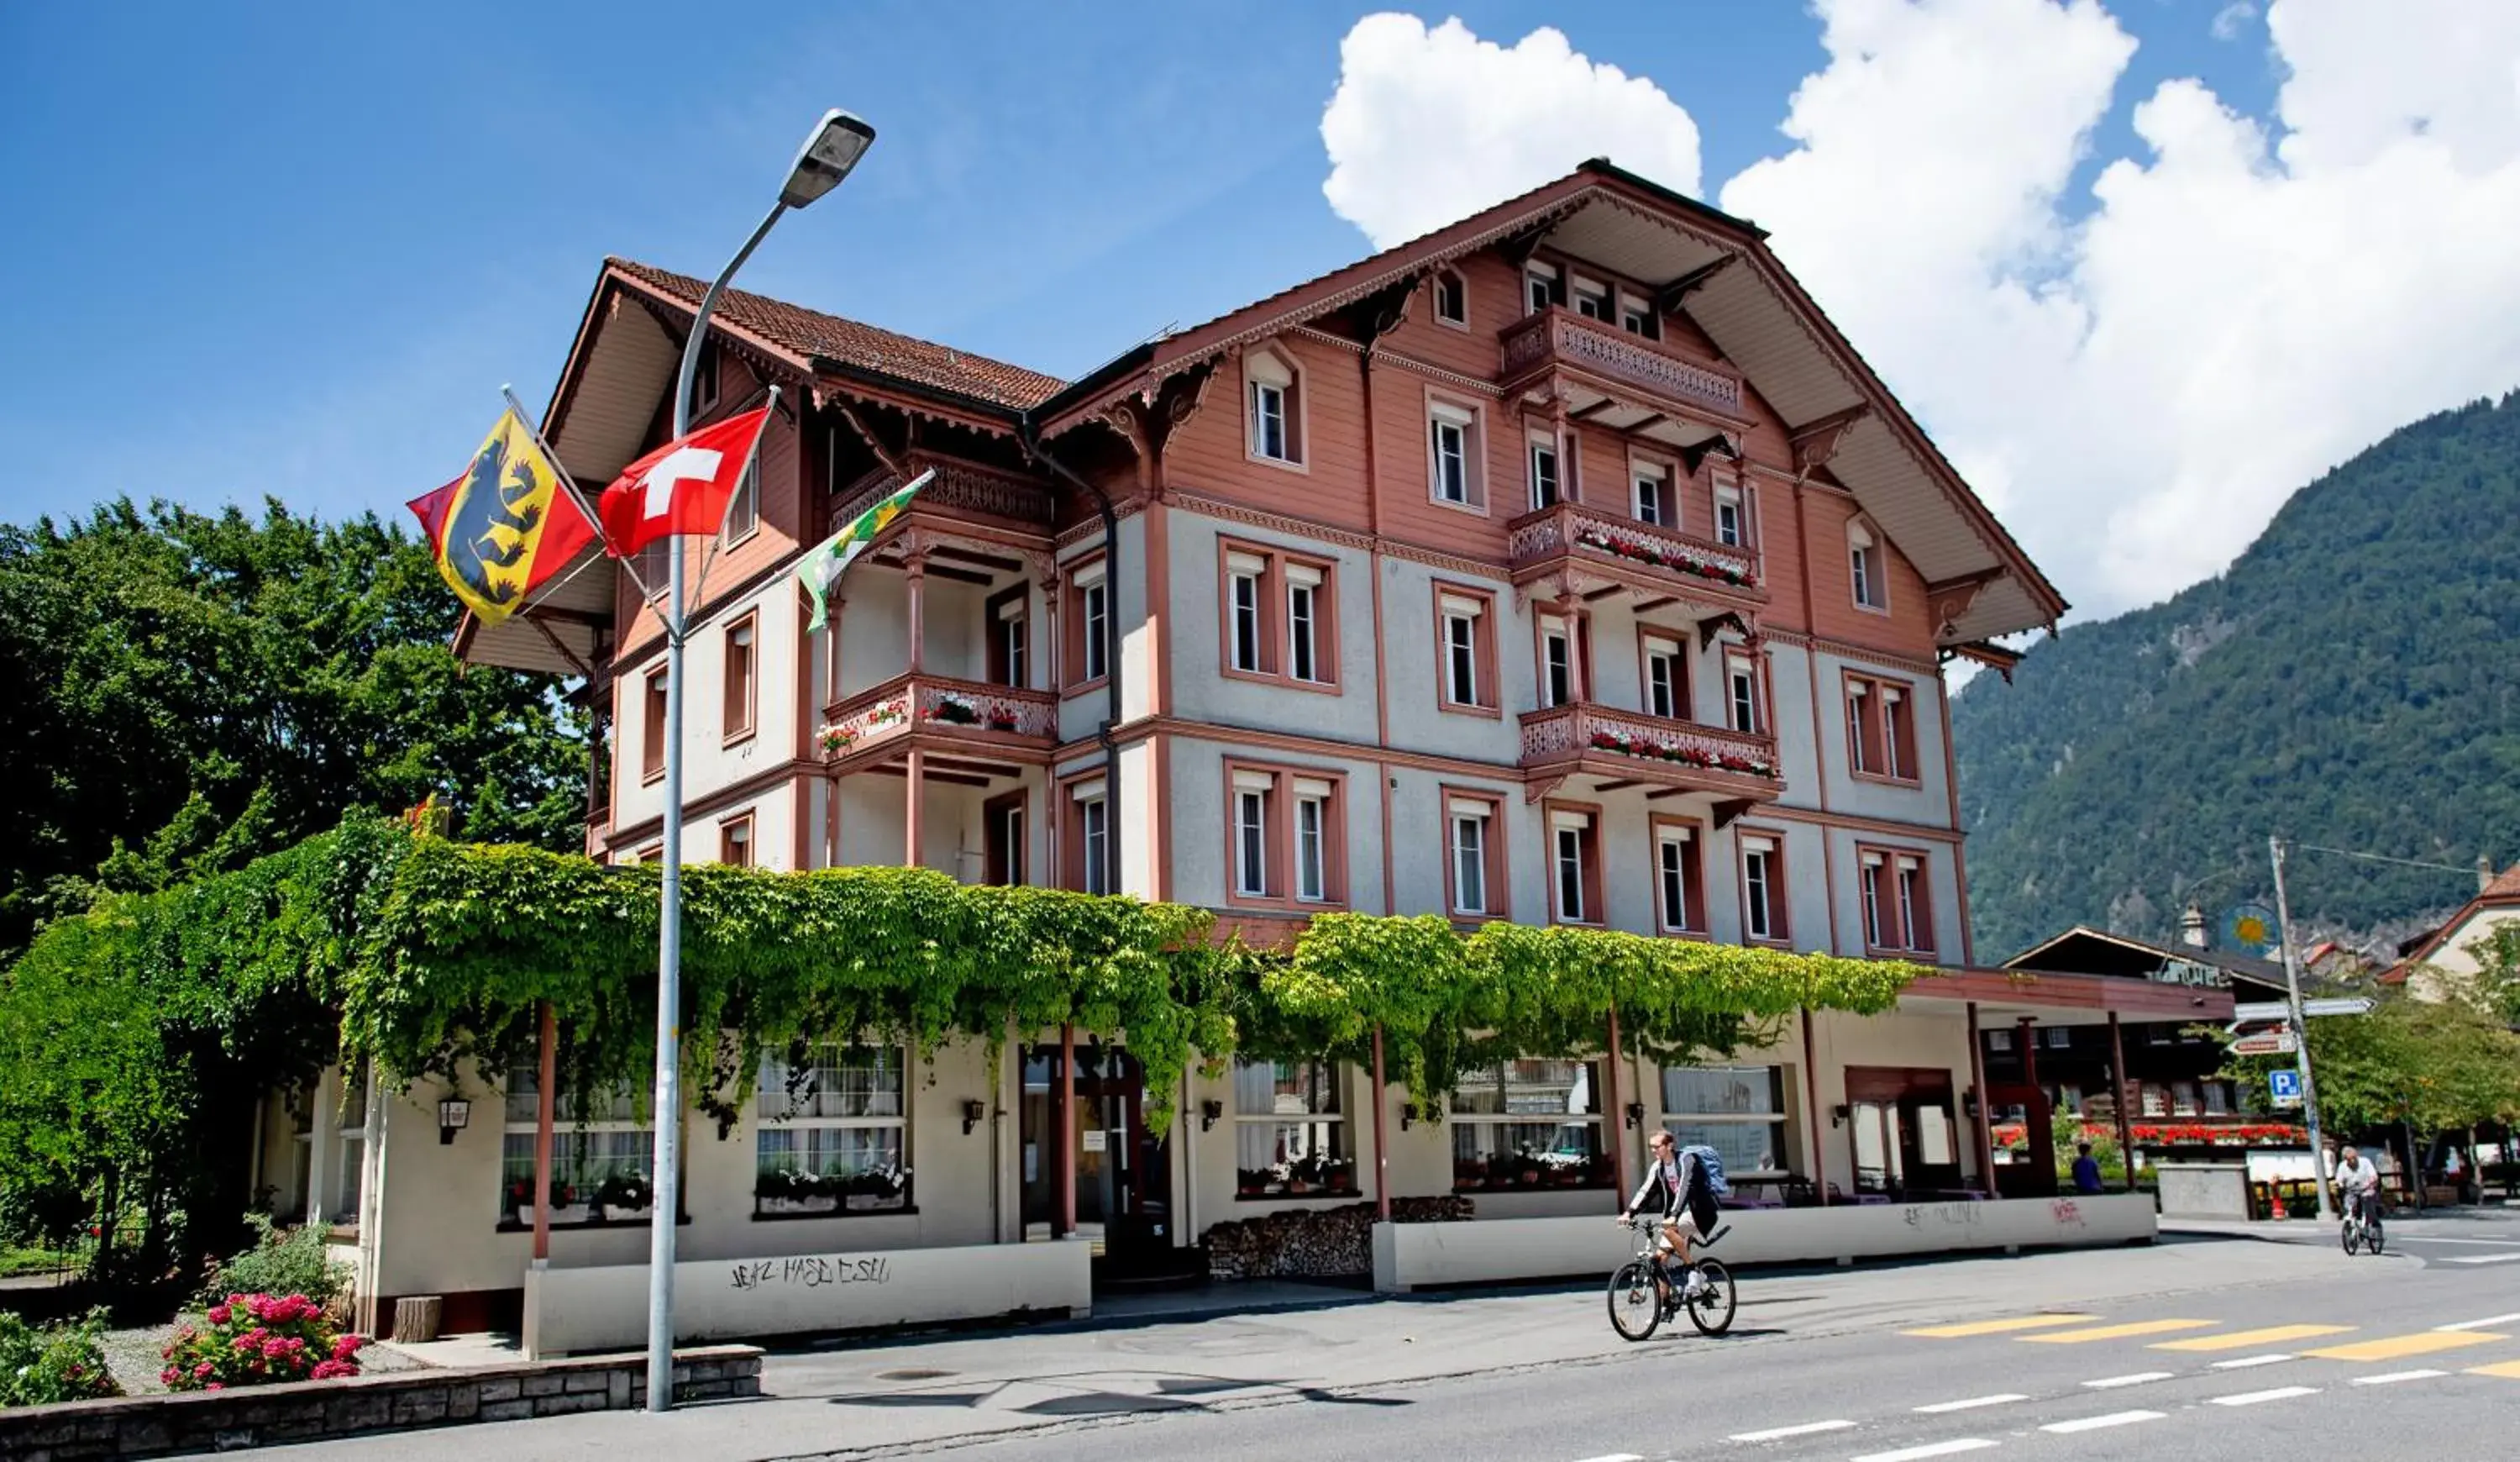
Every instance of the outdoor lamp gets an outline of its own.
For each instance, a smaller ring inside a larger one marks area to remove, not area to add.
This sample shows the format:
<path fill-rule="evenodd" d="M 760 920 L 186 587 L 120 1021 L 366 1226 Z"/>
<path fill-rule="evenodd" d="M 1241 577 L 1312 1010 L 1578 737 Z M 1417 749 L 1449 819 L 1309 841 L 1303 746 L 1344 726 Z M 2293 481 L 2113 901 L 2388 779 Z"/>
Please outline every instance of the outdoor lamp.
<path fill-rule="evenodd" d="M 1201 1131 L 1210 1130 L 1223 1115 L 1223 1103 L 1212 1098 L 1201 1102 Z"/>
<path fill-rule="evenodd" d="M 1402 1130 L 1406 1131 L 1410 1129 L 1418 1114 L 1417 1104 L 1413 1102 L 1405 1104 L 1401 1110 L 1400 1122 Z"/>
<path fill-rule="evenodd" d="M 1977 1091 L 1973 1086 L 1963 1092 L 1963 1113 L 1968 1118 L 1973 1119 L 1979 1115 L 1979 1100 Z"/>
<path fill-rule="evenodd" d="M 470 1101 L 465 1099 L 449 1097 L 440 1100 L 437 1106 L 438 1121 L 441 1145 L 451 1145 L 456 1132 L 469 1124 Z"/>
<path fill-rule="evenodd" d="M 1641 1126 L 1644 1110 L 1642 1102 L 1631 1101 L 1624 1109 L 1627 1128 L 1632 1130 Z"/>
<path fill-rule="evenodd" d="M 963 1105 L 963 1130 L 965 1135 L 969 1135 L 976 1125 L 985 1116 L 985 1106 L 980 1100 L 966 1100 Z"/>
<path fill-rule="evenodd" d="M 1843 1125 L 1851 1116 L 1851 1104 L 1837 1104 L 1831 1110 L 1832 1126 Z"/>
<path fill-rule="evenodd" d="M 818 128 L 800 150 L 781 195 L 781 204 L 789 208 L 803 208 L 839 185 L 871 146 L 876 134 L 871 124 L 843 109 L 828 111 Z"/>

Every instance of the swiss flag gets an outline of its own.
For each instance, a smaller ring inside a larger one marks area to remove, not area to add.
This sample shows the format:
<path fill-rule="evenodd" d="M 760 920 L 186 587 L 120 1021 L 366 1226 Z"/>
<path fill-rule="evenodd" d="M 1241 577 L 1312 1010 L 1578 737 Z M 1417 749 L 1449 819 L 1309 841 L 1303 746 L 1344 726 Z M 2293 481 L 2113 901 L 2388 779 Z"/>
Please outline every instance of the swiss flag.
<path fill-rule="evenodd" d="M 727 419 L 674 440 L 630 464 L 602 494 L 599 506 L 610 553 L 627 558 L 664 536 L 714 533 L 721 527 L 730 498 L 753 458 L 770 411 L 767 406 Z"/>

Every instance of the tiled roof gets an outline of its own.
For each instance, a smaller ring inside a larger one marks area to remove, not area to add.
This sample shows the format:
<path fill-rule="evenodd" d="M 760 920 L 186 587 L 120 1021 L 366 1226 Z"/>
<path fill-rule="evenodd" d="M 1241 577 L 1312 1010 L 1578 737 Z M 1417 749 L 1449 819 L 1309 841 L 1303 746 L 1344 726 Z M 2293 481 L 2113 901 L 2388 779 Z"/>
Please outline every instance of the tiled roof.
<path fill-rule="evenodd" d="M 2478 894 L 2479 899 L 2520 898 L 2520 864 L 2516 864 L 2489 883 Z"/>
<path fill-rule="evenodd" d="M 1012 410 L 1023 410 L 1040 404 L 1065 385 L 1060 380 L 1013 365 L 742 291 L 730 290 L 720 297 L 716 317 L 802 355 L 823 357 L 912 384 L 949 391 Z M 616 256 L 608 261 L 613 269 L 695 310 L 706 290 L 706 282 Z"/>

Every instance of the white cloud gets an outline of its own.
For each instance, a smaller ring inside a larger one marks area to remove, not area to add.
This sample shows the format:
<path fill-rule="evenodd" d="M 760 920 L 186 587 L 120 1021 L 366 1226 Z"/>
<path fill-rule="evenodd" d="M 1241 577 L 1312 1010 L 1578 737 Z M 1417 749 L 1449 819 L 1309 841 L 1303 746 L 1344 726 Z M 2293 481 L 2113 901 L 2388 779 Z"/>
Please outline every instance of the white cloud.
<path fill-rule="evenodd" d="M 1385 13 L 1358 21 L 1341 43 L 1341 80 L 1323 116 L 1322 133 L 1332 167 L 1323 189 L 1333 210 L 1361 228 L 1378 249 L 1405 242 L 1569 172 L 1586 158 L 1610 153 L 1631 169 L 1692 195 L 1700 186 L 1699 135 L 1690 115 L 1650 81 L 1588 60 L 1555 28 L 1537 28 L 1510 49 L 1477 38 L 1456 19 L 1429 29 L 1414 16 Z"/>
<path fill-rule="evenodd" d="M 2248 0 L 2234 0 L 2217 13 L 2210 24 L 2211 34 L 2217 39 L 2227 41 L 2235 40 L 2242 34 L 2248 23 L 2257 17 L 2257 7 Z"/>
<path fill-rule="evenodd" d="M 1774 246 L 2084 613 L 2103 614 L 2157 598 L 2218 571 L 2259 531 L 2288 493 L 2399 425 L 2430 411 L 2520 385 L 2520 7 L 2505 0 L 2273 0 L 2264 16 L 2286 79 L 2268 124 L 2237 115 L 2195 80 L 2164 82 L 2135 108 L 2141 156 L 2108 159 L 2080 222 L 2063 192 L 2119 91 L 2135 43 L 2095 0 L 1818 0 L 1828 63 L 1797 89 L 1784 129 L 1791 150 L 1747 168 L 1721 189 L 1721 204 L 1772 229 Z M 1442 78 L 1423 74 L 1384 89 L 1440 91 Z M 1500 197 L 1511 188 L 1462 184 L 1459 196 Z M 1617 137 L 1575 151 L 1622 153 Z"/>

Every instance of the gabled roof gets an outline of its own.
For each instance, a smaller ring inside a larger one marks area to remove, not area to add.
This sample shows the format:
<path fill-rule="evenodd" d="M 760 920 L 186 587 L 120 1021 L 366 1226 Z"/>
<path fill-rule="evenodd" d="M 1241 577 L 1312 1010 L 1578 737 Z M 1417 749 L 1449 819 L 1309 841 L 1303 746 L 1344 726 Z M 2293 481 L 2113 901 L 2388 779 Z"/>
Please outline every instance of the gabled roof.
<path fill-rule="evenodd" d="M 2285 987 L 2286 978 L 2281 965 L 2264 959 L 2185 945 L 2167 945 L 2085 926 L 2076 926 L 2003 962 L 2005 969 L 2054 972 L 2107 974 L 2134 962 L 2182 960 L 2214 968 L 2235 978 L 2277 988 Z"/>
<path fill-rule="evenodd" d="M 2380 983 L 2404 985 L 2412 970 L 2428 962 L 2452 937 L 2461 932 L 2477 917 L 2491 909 L 2520 907 L 2520 864 L 2516 864 L 2486 883 L 2479 892 L 2449 919 L 2427 934 L 2400 945 L 2401 960 L 2380 977 Z"/>

